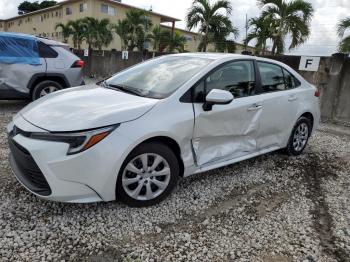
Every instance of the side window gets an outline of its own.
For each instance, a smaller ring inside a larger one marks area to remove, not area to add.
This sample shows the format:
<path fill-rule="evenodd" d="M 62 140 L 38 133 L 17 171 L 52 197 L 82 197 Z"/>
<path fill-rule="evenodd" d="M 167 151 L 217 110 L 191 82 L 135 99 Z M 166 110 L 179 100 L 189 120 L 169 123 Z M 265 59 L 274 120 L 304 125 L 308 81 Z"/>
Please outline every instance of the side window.
<path fill-rule="evenodd" d="M 296 87 L 295 83 L 295 79 L 289 72 L 284 69 L 283 68 L 283 72 L 286 86 L 287 89 L 292 89 Z"/>
<path fill-rule="evenodd" d="M 203 79 L 194 89 L 193 97 L 193 101 L 196 102 L 204 102 L 205 100 L 206 93 L 205 90 L 205 83 Z"/>
<path fill-rule="evenodd" d="M 285 81 L 286 84 L 288 89 L 292 89 L 297 87 L 301 85 L 300 81 L 290 73 L 287 70 L 283 69 L 283 70 Z"/>
<path fill-rule="evenodd" d="M 206 96 L 211 90 L 216 89 L 226 90 L 232 93 L 235 98 L 239 98 L 249 96 L 255 94 L 255 78 L 254 65 L 253 61 L 238 61 L 229 63 L 218 69 L 205 78 L 201 83 L 196 86 L 194 93 L 194 101 L 199 102 L 204 102 Z"/>
<path fill-rule="evenodd" d="M 56 58 L 58 55 L 58 53 L 49 46 L 39 41 L 38 44 L 39 53 L 39 57 L 44 58 Z"/>
<path fill-rule="evenodd" d="M 263 92 L 269 92 L 286 90 L 286 88 L 284 80 L 284 76 L 282 70 L 280 66 L 269 63 L 262 62 L 258 62 L 258 65 L 261 77 L 262 89 Z"/>
<path fill-rule="evenodd" d="M 35 46 L 33 40 L 24 39 L 16 37 L 0 37 L 0 56 L 7 57 L 30 57 L 37 56 L 37 50 L 35 49 L 36 45 Z"/>

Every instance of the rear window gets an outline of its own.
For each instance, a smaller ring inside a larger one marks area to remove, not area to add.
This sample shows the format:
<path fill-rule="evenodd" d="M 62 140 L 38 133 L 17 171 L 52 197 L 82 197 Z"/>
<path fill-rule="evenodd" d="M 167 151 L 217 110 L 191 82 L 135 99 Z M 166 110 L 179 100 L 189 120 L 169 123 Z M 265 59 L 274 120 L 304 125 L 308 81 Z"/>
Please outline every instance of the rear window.
<path fill-rule="evenodd" d="M 39 55 L 40 57 L 45 58 L 55 58 L 59 55 L 58 54 L 54 49 L 47 45 L 39 41 L 38 43 Z"/>

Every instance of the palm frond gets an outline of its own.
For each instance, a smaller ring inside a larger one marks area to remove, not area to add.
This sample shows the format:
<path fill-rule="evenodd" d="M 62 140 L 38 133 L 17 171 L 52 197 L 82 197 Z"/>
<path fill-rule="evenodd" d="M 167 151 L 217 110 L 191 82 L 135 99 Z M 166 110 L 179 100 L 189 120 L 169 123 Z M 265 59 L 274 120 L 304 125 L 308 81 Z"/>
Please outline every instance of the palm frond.
<path fill-rule="evenodd" d="M 339 37 L 343 37 L 346 30 L 350 29 L 350 17 L 348 18 L 346 18 L 340 21 L 337 26 L 337 29 Z"/>
<path fill-rule="evenodd" d="M 349 36 L 345 38 L 340 42 L 339 47 L 339 51 L 345 53 L 350 53 L 350 36 Z"/>

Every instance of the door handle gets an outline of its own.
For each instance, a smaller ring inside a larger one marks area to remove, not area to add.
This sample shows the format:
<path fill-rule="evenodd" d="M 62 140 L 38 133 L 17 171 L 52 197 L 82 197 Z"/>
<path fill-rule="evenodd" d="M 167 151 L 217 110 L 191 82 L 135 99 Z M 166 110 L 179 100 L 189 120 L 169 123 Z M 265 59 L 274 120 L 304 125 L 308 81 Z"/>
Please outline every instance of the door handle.
<path fill-rule="evenodd" d="M 248 111 L 256 111 L 262 108 L 263 107 L 261 103 L 257 103 L 253 104 L 250 108 L 249 106 Z"/>
<path fill-rule="evenodd" d="M 296 101 L 297 99 L 297 97 L 295 96 L 290 96 L 288 99 L 288 101 L 293 102 L 291 101 Z"/>

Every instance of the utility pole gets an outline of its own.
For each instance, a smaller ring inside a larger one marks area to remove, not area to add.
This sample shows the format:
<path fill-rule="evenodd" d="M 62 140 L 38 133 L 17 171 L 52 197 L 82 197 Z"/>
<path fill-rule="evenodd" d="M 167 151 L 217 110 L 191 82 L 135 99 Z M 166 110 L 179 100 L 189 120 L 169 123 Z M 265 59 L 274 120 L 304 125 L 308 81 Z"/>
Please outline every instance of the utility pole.
<path fill-rule="evenodd" d="M 245 51 L 247 51 L 247 41 L 246 41 L 248 33 L 248 16 L 246 13 L 246 19 L 245 30 L 246 28 L 245 32 L 245 36 L 244 47 Z"/>

